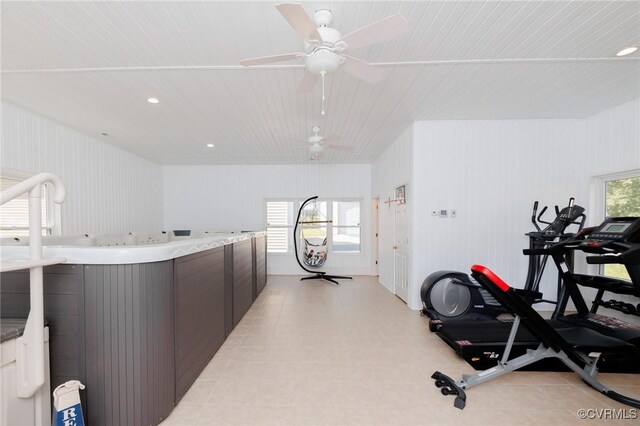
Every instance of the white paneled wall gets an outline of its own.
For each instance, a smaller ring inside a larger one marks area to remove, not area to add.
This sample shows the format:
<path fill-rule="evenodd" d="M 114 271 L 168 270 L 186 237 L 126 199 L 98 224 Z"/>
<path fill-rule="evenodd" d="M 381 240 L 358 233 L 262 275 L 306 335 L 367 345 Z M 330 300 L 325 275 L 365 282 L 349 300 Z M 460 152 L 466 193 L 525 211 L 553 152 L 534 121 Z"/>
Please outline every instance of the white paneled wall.
<path fill-rule="evenodd" d="M 515 121 L 472 121 L 420 122 L 415 124 L 414 153 L 414 191 L 415 195 L 414 252 L 421 255 L 421 262 L 415 262 L 413 281 L 420 284 L 430 272 L 442 269 L 468 271 L 472 263 L 481 263 L 490 267 L 508 282 L 520 284 L 526 276 L 527 260 L 521 250 L 527 246 L 528 240 L 523 234 L 532 228 L 530 220 L 533 201 L 538 200 L 543 205 L 558 205 L 565 204 L 572 195 L 578 204 L 587 205 L 588 183 L 581 160 L 585 135 L 584 123 L 579 120 L 519 120 Z M 457 218 L 443 218 L 431 216 L 431 210 L 457 209 Z"/>
<path fill-rule="evenodd" d="M 578 204 L 590 208 L 590 180 L 593 175 L 640 168 L 639 107 L 636 101 L 584 120 L 441 121 L 415 122 L 414 127 L 412 164 L 413 214 L 413 264 L 412 273 L 413 291 L 408 304 L 414 309 L 420 306 L 418 287 L 428 274 L 438 269 L 454 269 L 467 271 L 472 263 L 486 264 L 513 285 L 523 285 L 528 261 L 521 251 L 529 242 L 523 234 L 533 227 L 530 222 L 532 203 L 537 199 L 544 205 L 565 204 L 572 195 Z M 457 219 L 433 217 L 429 212 L 440 209 L 457 209 Z M 542 290 L 553 298 L 555 286 L 550 273 L 542 285 Z M 602 218 L 594 211 L 592 223 L 596 223 Z"/>
<path fill-rule="evenodd" d="M 586 120 L 586 128 L 587 140 L 583 148 L 587 153 L 592 175 L 600 175 L 634 169 L 640 167 L 640 99 L 639 99 L 593 116 Z"/>
<path fill-rule="evenodd" d="M 67 190 L 67 197 L 61 208 L 62 234 L 107 233 L 159 230 L 162 225 L 162 170 L 160 166 L 46 118 L 9 103 L 2 102 L 2 126 L 1 167 L 33 173 L 45 171 L 51 172 L 61 178 Z"/>
<path fill-rule="evenodd" d="M 260 230 L 265 228 L 264 200 L 275 198 L 296 198 L 303 199 L 316 195 L 322 198 L 336 198 L 361 199 L 362 252 L 358 254 L 332 254 L 327 262 L 325 270 L 332 272 L 351 274 L 369 274 L 371 266 L 370 254 L 371 180 L 371 165 L 328 165 L 313 163 L 304 165 L 269 166 L 249 165 L 223 166 L 164 166 L 164 223 L 166 229 Z M 269 273 L 280 274 L 298 274 L 302 273 L 292 254 L 269 254 L 268 263 Z"/>
<path fill-rule="evenodd" d="M 384 201 L 395 198 L 395 188 L 406 184 L 406 197 L 409 209 L 409 223 L 411 223 L 411 206 L 413 202 L 413 195 L 412 184 L 410 183 L 412 162 L 411 163 L 412 135 L 413 127 L 409 126 L 397 140 L 382 153 L 372 166 L 372 196 L 379 199 L 378 228 L 379 239 L 378 244 L 379 282 L 389 290 L 393 292 L 393 272 L 394 218 L 395 205 L 385 204 Z"/>

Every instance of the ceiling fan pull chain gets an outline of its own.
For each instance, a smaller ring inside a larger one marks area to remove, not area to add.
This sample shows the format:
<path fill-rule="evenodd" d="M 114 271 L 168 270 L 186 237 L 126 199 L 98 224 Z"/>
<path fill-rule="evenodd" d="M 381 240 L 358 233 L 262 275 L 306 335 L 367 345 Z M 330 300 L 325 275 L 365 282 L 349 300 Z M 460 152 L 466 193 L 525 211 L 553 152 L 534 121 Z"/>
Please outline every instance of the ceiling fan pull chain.
<path fill-rule="evenodd" d="M 325 115 L 325 111 L 324 107 L 325 101 L 325 76 L 326 72 L 323 70 L 322 72 L 321 70 L 322 86 L 322 108 L 321 115 Z"/>

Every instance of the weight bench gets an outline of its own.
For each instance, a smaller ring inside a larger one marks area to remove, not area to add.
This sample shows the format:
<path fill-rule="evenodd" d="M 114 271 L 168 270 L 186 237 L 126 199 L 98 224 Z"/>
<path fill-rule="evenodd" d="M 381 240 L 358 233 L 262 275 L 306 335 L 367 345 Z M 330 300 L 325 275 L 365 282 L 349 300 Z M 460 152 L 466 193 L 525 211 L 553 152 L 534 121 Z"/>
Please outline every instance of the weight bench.
<path fill-rule="evenodd" d="M 636 408 L 640 408 L 640 401 L 613 391 L 596 379 L 598 371 L 597 364 L 602 354 L 617 354 L 635 350 L 634 346 L 622 340 L 607 336 L 590 329 L 569 324 L 560 328 L 554 328 L 531 307 L 531 298 L 519 294 L 519 290 L 511 287 L 489 269 L 481 265 L 475 265 L 471 267 L 472 275 L 482 287 L 486 289 L 499 303 L 515 316 L 514 321 L 503 357 L 497 366 L 474 375 L 464 375 L 457 381 L 438 371 L 431 376 L 435 381 L 435 385 L 440 388 L 443 395 L 456 395 L 454 406 L 462 410 L 466 403 L 465 390 L 524 367 L 546 358 L 557 358 L 577 374 L 589 385 L 611 399 Z M 509 356 L 519 325 L 523 326 L 541 342 L 538 348 L 529 350 L 525 354 L 509 361 Z"/>

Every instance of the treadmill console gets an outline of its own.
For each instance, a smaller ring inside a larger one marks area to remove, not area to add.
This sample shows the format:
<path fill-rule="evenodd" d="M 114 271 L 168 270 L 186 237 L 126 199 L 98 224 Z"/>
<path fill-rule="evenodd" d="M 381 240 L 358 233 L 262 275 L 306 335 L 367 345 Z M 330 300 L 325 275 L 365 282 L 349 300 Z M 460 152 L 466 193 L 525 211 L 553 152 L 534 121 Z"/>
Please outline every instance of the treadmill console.
<path fill-rule="evenodd" d="M 640 242 L 640 217 L 611 217 L 606 219 L 603 223 L 592 231 L 587 237 L 588 240 L 610 241 L 623 242 Z"/>

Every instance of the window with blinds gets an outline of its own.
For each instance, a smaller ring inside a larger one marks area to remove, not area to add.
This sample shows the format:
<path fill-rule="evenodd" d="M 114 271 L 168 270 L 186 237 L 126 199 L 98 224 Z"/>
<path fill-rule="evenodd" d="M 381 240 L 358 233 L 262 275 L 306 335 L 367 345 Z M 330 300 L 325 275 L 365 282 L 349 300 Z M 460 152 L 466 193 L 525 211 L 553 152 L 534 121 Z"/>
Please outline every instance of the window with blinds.
<path fill-rule="evenodd" d="M 294 203 L 291 201 L 266 201 L 267 243 L 267 252 L 275 252 L 286 253 L 292 245 L 292 240 L 293 224 L 294 220 L 293 215 Z"/>
<path fill-rule="evenodd" d="M 323 218 L 333 221 L 327 225 L 317 226 L 318 230 L 323 230 L 322 234 L 327 236 L 330 249 L 334 252 L 351 253 L 357 253 L 361 251 L 361 201 L 336 201 L 329 200 L 320 202 L 317 205 Z M 268 200 L 266 206 L 267 251 L 273 253 L 285 253 L 293 251 L 293 231 L 295 216 L 303 200 Z M 312 234 L 316 229 L 309 227 L 304 235 Z"/>
<path fill-rule="evenodd" d="M 29 215 L 28 206 L 29 202 L 28 193 L 26 193 L 21 196 L 10 201 L 0 206 L 0 237 L 28 236 L 29 232 Z M 54 222 L 51 217 L 49 205 L 49 192 L 46 185 L 42 185 L 42 196 L 41 215 L 42 219 L 43 235 L 50 234 L 54 226 Z M 0 191 L 3 191 L 23 180 L 21 179 L 3 176 L 0 179 Z"/>

